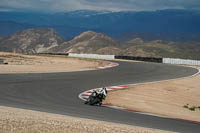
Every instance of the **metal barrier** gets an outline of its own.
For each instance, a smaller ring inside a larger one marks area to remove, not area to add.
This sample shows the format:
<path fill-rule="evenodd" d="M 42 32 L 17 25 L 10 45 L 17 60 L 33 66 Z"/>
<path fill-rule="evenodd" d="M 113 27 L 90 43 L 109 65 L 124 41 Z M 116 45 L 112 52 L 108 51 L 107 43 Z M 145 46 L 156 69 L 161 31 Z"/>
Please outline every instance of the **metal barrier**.
<path fill-rule="evenodd" d="M 69 53 L 68 57 L 69 56 L 70 57 L 74 57 L 87 58 L 100 59 L 112 60 L 115 59 L 115 55 L 105 55 L 91 54 L 81 54 Z"/>
<path fill-rule="evenodd" d="M 120 59 L 133 60 L 141 61 L 152 62 L 162 63 L 162 58 L 158 58 L 148 57 L 141 57 L 127 56 L 115 56 L 115 59 Z"/>
<path fill-rule="evenodd" d="M 61 55 L 68 56 L 70 54 L 68 53 L 37 53 L 36 55 L 40 54 L 41 55 Z"/>
<path fill-rule="evenodd" d="M 191 65 L 200 66 L 200 61 L 196 60 L 192 60 L 182 59 L 168 58 L 163 58 L 163 63 L 176 64 L 189 65 Z"/>
<path fill-rule="evenodd" d="M 62 55 L 72 57 L 86 58 L 101 59 L 109 60 L 118 59 L 133 60 L 149 62 L 164 63 L 174 64 L 191 65 L 200 66 L 200 61 L 196 60 L 183 59 L 169 58 L 161 58 L 147 57 L 143 57 L 127 56 L 123 56 L 107 55 L 91 54 L 84 54 L 68 53 L 39 53 L 39 54 L 56 55 Z M 3 59 L 0 59 L 0 64 L 4 63 L 3 62 Z"/>

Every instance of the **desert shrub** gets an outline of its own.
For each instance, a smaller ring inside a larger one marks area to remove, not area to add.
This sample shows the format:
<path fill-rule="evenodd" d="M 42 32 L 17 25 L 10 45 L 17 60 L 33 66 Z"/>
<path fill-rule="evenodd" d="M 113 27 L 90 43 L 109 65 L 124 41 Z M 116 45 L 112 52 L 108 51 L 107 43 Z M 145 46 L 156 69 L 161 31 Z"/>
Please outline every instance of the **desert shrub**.
<path fill-rule="evenodd" d="M 183 107 L 192 111 L 196 111 L 194 110 L 199 109 L 200 111 L 200 106 L 196 107 L 198 106 L 193 106 L 189 107 L 189 104 L 184 105 Z"/>
<path fill-rule="evenodd" d="M 182 107 L 186 108 L 190 108 L 187 106 L 190 104 L 187 104 Z"/>
<path fill-rule="evenodd" d="M 193 106 L 189 108 L 189 110 L 194 111 L 195 111 L 196 107 L 194 106 Z"/>

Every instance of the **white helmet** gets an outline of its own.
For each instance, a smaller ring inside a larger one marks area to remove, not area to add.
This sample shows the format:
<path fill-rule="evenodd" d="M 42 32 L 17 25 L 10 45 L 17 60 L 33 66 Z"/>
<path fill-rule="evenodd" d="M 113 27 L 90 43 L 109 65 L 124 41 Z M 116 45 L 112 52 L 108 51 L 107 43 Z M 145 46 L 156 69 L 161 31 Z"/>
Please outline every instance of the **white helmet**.
<path fill-rule="evenodd" d="M 101 89 L 99 88 L 97 89 L 96 90 L 96 91 L 98 94 L 101 93 Z"/>

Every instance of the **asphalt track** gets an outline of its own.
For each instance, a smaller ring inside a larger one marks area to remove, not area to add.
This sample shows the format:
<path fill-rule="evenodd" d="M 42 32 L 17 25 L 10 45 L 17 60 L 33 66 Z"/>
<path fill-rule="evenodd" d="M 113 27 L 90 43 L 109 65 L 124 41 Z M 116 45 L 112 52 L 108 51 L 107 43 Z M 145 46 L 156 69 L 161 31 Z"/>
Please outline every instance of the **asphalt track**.
<path fill-rule="evenodd" d="M 83 101 L 78 98 L 78 94 L 86 90 L 104 86 L 110 86 L 124 84 L 129 84 L 146 82 L 164 80 L 183 77 L 188 76 L 195 74 L 198 70 L 192 68 L 169 65 L 164 64 L 144 63 L 118 62 L 120 65 L 117 67 L 107 69 L 99 70 L 76 72 L 59 73 L 39 74 L 0 74 L 0 105 L 34 110 L 47 112 L 67 115 L 92 119 L 113 122 L 126 124 L 160 129 L 179 132 L 188 133 L 200 133 L 200 125 L 180 120 L 176 120 L 151 116 L 140 114 L 104 107 L 91 106 L 83 104 Z"/>

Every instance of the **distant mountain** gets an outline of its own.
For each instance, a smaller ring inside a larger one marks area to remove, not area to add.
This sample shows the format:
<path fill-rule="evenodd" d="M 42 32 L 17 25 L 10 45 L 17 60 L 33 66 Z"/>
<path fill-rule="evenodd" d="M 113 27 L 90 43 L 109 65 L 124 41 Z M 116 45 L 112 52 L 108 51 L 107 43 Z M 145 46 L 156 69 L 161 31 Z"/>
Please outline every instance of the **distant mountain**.
<path fill-rule="evenodd" d="M 188 41 L 200 41 L 200 24 L 200 11 L 196 10 L 166 10 L 154 11 L 132 12 L 117 12 L 99 11 L 82 10 L 76 11 L 62 13 L 48 14 L 34 13 L 12 12 L 0 12 L 0 21 L 5 21 L 9 22 L 11 21 L 18 24 L 8 23 L 8 26 L 1 26 L 2 25 L 0 22 L 0 31 L 4 28 L 4 32 L 1 32 L 2 36 L 5 31 L 5 35 L 12 32 L 9 25 L 15 29 L 20 30 L 24 30 L 24 27 L 19 27 L 25 24 L 32 25 L 35 27 L 54 28 L 58 34 L 66 40 L 70 40 L 81 33 L 85 31 L 91 30 L 97 32 L 103 33 L 118 39 L 122 41 L 127 41 L 134 38 L 141 38 L 148 41 L 155 40 L 163 40 L 183 42 Z M 25 30 L 29 28 L 25 26 Z"/>
<path fill-rule="evenodd" d="M 85 53 L 90 54 L 88 53 L 99 54 L 109 54 L 120 55 L 129 56 L 150 57 L 164 57 L 175 58 L 196 59 L 200 59 L 200 44 L 199 42 L 193 43 L 180 43 L 168 41 L 157 40 L 149 41 L 145 41 L 140 38 L 136 38 L 128 41 L 126 42 L 120 42 L 104 34 L 88 31 L 83 33 L 76 37 L 72 40 L 61 44 L 56 47 L 49 49 L 48 52 L 55 52 L 76 53 Z"/>
<path fill-rule="evenodd" d="M 118 46 L 119 44 L 119 42 L 118 42 L 112 38 L 104 34 L 98 33 L 92 31 L 89 31 L 85 32 L 76 37 L 72 40 L 71 41 L 65 42 L 60 45 L 49 50 L 47 51 L 50 52 L 55 52 L 78 53 L 100 53 L 102 54 L 104 52 L 105 55 L 107 53 L 101 48 L 105 49 L 106 48 L 108 49 L 113 47 L 113 48 Z M 111 54 L 110 51 L 109 53 Z M 100 52 L 101 50 L 102 52 Z"/>
<path fill-rule="evenodd" d="M 0 51 L 12 52 L 23 53 L 36 53 L 43 52 L 53 47 L 55 47 L 62 43 L 63 41 L 63 39 L 59 36 L 57 34 L 53 29 L 48 29 L 38 28 L 36 29 L 30 29 L 19 32 L 18 32 L 7 37 L 2 38 L 0 41 Z"/>
<path fill-rule="evenodd" d="M 199 38 L 200 34 L 200 33 L 194 32 L 195 33 L 191 32 L 192 33 L 188 32 L 167 32 L 169 33 L 165 32 L 156 33 L 144 32 L 126 32 L 128 33 L 123 34 L 119 37 L 118 38 L 120 41 L 125 42 L 130 40 L 134 38 L 142 38 L 142 39 L 147 41 L 156 40 L 164 40 L 168 41 L 183 42 L 193 42 L 198 41 L 196 42 L 200 41 L 198 38 Z"/>

